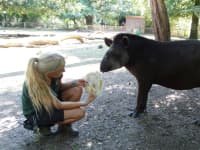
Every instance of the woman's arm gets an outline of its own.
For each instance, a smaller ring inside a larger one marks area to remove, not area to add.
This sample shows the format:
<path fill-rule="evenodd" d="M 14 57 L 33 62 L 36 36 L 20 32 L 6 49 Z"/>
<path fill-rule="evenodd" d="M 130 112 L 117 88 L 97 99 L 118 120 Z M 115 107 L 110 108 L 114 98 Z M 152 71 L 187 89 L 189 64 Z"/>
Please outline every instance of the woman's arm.
<path fill-rule="evenodd" d="M 83 79 L 77 79 L 79 80 L 70 81 L 72 82 L 63 83 L 59 84 L 61 85 L 61 91 L 64 91 L 70 88 L 71 88 L 75 87 L 80 86 L 84 87 L 89 83 Z"/>
<path fill-rule="evenodd" d="M 84 102 L 80 102 L 66 101 L 58 101 L 57 104 L 57 109 L 64 109 L 62 110 L 68 109 L 72 109 L 79 108 L 83 106 L 87 106 L 86 105 Z"/>
<path fill-rule="evenodd" d="M 88 97 L 86 101 L 80 101 L 76 102 L 70 101 L 59 101 L 59 99 L 56 103 L 56 108 L 59 109 L 64 109 L 62 110 L 66 109 L 70 109 L 79 108 L 83 106 L 85 106 L 92 102 L 96 97 L 93 92 L 91 92 Z"/>

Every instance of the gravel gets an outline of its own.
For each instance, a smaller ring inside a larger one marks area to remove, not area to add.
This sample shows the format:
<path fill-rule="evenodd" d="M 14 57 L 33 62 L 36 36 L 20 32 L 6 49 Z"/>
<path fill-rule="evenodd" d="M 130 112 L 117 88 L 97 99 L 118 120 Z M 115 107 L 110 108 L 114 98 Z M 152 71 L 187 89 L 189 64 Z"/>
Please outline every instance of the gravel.
<path fill-rule="evenodd" d="M 86 117 L 80 121 L 73 124 L 80 132 L 79 137 L 73 138 L 63 134 L 59 134 L 52 137 L 40 137 L 36 134 L 24 129 L 22 125 L 23 120 L 25 119 L 22 114 L 20 97 L 24 76 L 24 68 L 21 66 L 20 70 L 13 72 L 3 71 L 0 74 L 0 125 L 0 149 L 7 150 L 20 150 L 24 149 L 35 150 L 52 150 L 56 149 L 63 150 L 200 150 L 200 126 L 194 121 L 200 118 L 200 100 L 199 98 L 200 92 L 199 88 L 179 91 L 170 89 L 155 85 L 151 88 L 148 99 L 147 109 L 147 113 L 143 114 L 138 118 L 129 117 L 130 110 L 135 108 L 137 93 L 137 83 L 134 76 L 133 76 L 124 68 L 102 74 L 104 84 L 102 92 L 93 103 L 86 107 L 87 113 Z M 95 71 L 99 71 L 99 59 L 94 63 L 87 64 L 80 66 L 72 66 L 67 68 L 64 77 L 65 80 L 73 79 L 83 77 L 89 72 Z M 17 60 L 10 60 L 7 56 L 6 58 L 13 63 L 12 67 L 15 68 L 15 61 L 17 64 Z M 102 58 L 103 53 L 97 57 Z M 87 95 L 84 93 L 83 99 Z M 6 63 L 2 61 L 1 64 Z M 7 59 L 2 59 L 6 61 Z"/>

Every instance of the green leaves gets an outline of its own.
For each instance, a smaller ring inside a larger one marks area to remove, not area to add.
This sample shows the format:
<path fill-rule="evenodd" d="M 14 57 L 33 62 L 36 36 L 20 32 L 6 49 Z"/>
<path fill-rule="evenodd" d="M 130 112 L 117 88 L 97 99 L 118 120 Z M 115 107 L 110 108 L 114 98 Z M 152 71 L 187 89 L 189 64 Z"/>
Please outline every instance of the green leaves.
<path fill-rule="evenodd" d="M 194 12 L 197 16 L 199 16 L 200 8 L 200 6 L 197 5 L 196 7 L 195 4 L 194 0 L 190 1 L 192 0 L 167 0 L 165 1 L 167 6 L 169 16 L 176 17 L 181 16 L 190 15 Z"/>

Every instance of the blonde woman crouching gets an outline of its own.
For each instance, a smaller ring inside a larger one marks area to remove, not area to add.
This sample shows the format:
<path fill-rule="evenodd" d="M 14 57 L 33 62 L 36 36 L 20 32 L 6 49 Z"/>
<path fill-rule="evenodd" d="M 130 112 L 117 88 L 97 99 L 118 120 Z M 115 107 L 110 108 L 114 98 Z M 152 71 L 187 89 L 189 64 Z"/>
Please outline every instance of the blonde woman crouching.
<path fill-rule="evenodd" d="M 23 86 L 22 95 L 22 103 L 23 113 L 27 120 L 24 123 L 24 127 L 27 129 L 34 130 L 36 125 L 39 129 L 40 133 L 44 135 L 51 135 L 52 133 L 50 129 L 51 126 L 57 124 L 59 125 L 58 131 L 62 132 L 66 132 L 74 136 L 78 136 L 78 132 L 72 128 L 71 123 L 72 123 L 81 119 L 85 116 L 85 110 L 80 107 L 85 106 L 92 102 L 96 97 L 93 93 L 89 94 L 88 98 L 84 101 L 80 101 L 82 93 L 82 87 L 84 87 L 89 83 L 82 79 L 76 80 L 72 82 L 66 83 L 62 83 L 61 80 L 63 73 L 65 70 L 65 61 L 64 57 L 58 54 L 54 53 L 52 54 L 44 54 L 37 58 L 31 58 L 29 61 L 26 73 L 26 79 Z"/>

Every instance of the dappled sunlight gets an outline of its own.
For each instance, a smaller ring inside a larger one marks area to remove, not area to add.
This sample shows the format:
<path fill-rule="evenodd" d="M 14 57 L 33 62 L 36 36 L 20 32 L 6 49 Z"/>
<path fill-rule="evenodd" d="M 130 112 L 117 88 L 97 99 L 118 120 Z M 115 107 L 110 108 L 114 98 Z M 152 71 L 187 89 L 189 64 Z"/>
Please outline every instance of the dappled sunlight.
<path fill-rule="evenodd" d="M 167 105 L 165 106 L 169 106 L 173 103 L 175 103 L 173 102 L 180 98 L 182 97 L 180 95 L 170 94 L 172 95 L 168 95 L 164 98 L 166 98 L 166 100 L 160 103 Z"/>
<path fill-rule="evenodd" d="M 14 92 L 18 91 L 22 89 L 22 85 L 25 78 L 25 74 L 22 70 L 22 72 L 20 71 L 18 72 L 11 72 L 3 74 L 0 73 L 0 95 L 7 92 Z M 16 65 L 15 67 L 17 68 Z M 15 88 L 18 87 L 20 88 Z"/>
<path fill-rule="evenodd" d="M 93 144 L 92 142 L 89 142 L 86 144 L 88 148 L 91 148 Z"/>
<path fill-rule="evenodd" d="M 4 86 L 2 85 L 0 85 L 0 110 L 1 108 L 0 115 L 0 136 L 2 136 L 7 132 L 16 128 L 20 126 L 19 124 L 19 120 L 22 120 L 22 112 L 20 106 L 20 99 L 21 89 L 22 85 L 21 80 L 14 78 L 8 77 L 10 78 L 5 78 L 1 79 L 1 83 L 3 83 L 5 82 Z M 6 134 L 7 136 L 7 133 Z"/>
<path fill-rule="evenodd" d="M 9 114 L 12 114 L 15 108 L 16 108 L 16 104 L 14 105 L 7 105 L 3 104 L 0 108 L 3 106 L 4 108 L 8 108 L 6 109 L 2 109 L 0 113 L 0 116 L 5 116 Z M 0 102 L 0 104 L 1 104 L 1 103 Z"/>
<path fill-rule="evenodd" d="M 19 92 L 22 90 L 22 86 L 21 85 L 20 89 L 13 88 L 10 84 L 9 86 L 4 88 L 0 88 L 1 92 L 0 90 L 0 95 L 3 94 L 13 92 L 14 93 L 15 92 Z M 20 90 L 20 91 L 19 91 L 19 90 Z"/>
<path fill-rule="evenodd" d="M 21 112 L 18 112 L 19 106 L 15 101 L 7 100 L 8 101 L 4 100 L 2 101 L 0 101 L 0 110 L 1 108 L 0 117 L 2 118 L 6 116 L 9 117 L 7 116 L 12 116 L 14 112 L 15 117 L 16 116 L 22 115 L 21 114 Z"/>
<path fill-rule="evenodd" d="M 149 3 L 143 0 L 139 2 L 128 0 L 124 1 L 120 0 L 117 5 L 115 1 L 88 1 L 48 1 L 18 1 L 15 8 L 15 1 L 10 2 L 7 0 L 2 8 L 3 12 L 1 17 L 2 21 L 2 26 L 24 27 L 25 29 L 8 31 L 7 28 L 2 28 L 2 34 L 8 34 L 8 38 L 0 40 L 0 45 L 6 48 L 1 48 L 0 69 L 0 125 L 1 149 L 79 149 L 174 149 L 194 149 L 199 146 L 199 136 L 198 127 L 196 128 L 191 125 L 186 124 L 192 114 L 197 114 L 200 104 L 200 102 L 193 101 L 193 97 L 199 97 L 198 92 L 194 93 L 179 92 L 156 88 L 155 92 L 149 92 L 150 94 L 148 103 L 154 107 L 155 112 L 150 108 L 148 114 L 142 115 L 138 118 L 132 118 L 128 117 L 128 107 L 134 108 L 137 104 L 137 92 L 138 86 L 134 76 L 123 67 L 112 71 L 102 76 L 104 84 L 102 93 L 96 100 L 86 107 L 87 115 L 82 121 L 77 122 L 78 128 L 80 132 L 79 137 L 73 138 L 60 135 L 56 137 L 46 137 L 35 142 L 33 140 L 32 132 L 24 129 L 22 123 L 24 118 L 20 104 L 20 99 L 23 82 L 25 78 L 24 74 L 30 57 L 38 56 L 39 52 L 53 51 L 60 52 L 66 56 L 66 71 L 63 76 L 63 80 L 83 78 L 90 72 L 100 71 L 100 63 L 105 52 L 109 49 L 103 41 L 104 36 L 113 38 L 114 33 L 108 32 L 111 30 L 122 32 L 126 31 L 124 23 L 128 22 L 119 23 L 128 15 L 147 15 L 146 18 L 148 30 L 152 33 L 150 10 Z M 131 32 L 154 40 L 154 35 L 144 35 L 141 33 L 135 33 L 139 30 L 134 28 Z M 63 29 L 51 32 L 47 31 L 41 31 L 44 26 L 47 29 Z M 182 26 L 189 25 L 188 21 L 178 23 Z M 189 115 L 185 115 L 187 110 L 196 110 Z M 23 9 L 23 14 L 21 11 L 21 5 L 31 6 L 29 7 Z M 98 24 L 98 27 L 93 26 L 88 26 L 88 24 Z M 182 3 L 177 7 L 187 7 Z M 171 0 L 167 6 L 173 6 Z M 24 34 L 29 37 L 20 38 Z M 34 27 L 34 32 L 30 32 L 32 27 Z M 76 29 L 72 32 L 68 32 L 72 29 Z M 118 24 L 124 26 L 119 28 Z M 16 25 L 21 22 L 23 25 Z M 94 30 L 101 30 L 95 33 Z M 18 38 L 14 39 L 13 34 Z M 96 11 L 98 7 L 102 9 Z M 16 11 L 16 15 L 11 13 Z M 141 24 L 136 21 L 135 24 Z M 11 24 L 7 24 L 10 20 Z M 7 11 L 5 16 L 4 11 Z M 194 107 L 196 103 L 198 106 Z"/>
<path fill-rule="evenodd" d="M 127 71 L 125 67 L 124 67 L 108 72 L 107 72 L 102 75 L 113 74 L 111 75 L 109 80 L 112 81 L 110 80 L 115 80 L 115 83 L 114 84 L 104 83 L 104 91 L 106 91 L 111 94 L 115 91 L 117 91 L 118 90 L 131 96 L 136 95 L 136 91 L 137 87 L 136 81 L 134 80 L 134 76 L 133 76 Z M 123 76 L 121 77 L 119 79 L 119 76 Z"/>
<path fill-rule="evenodd" d="M 126 94 L 129 95 L 133 95 L 131 96 L 135 95 L 135 92 L 127 91 Z M 131 89 L 132 89 L 132 88 L 131 87 Z"/>
<path fill-rule="evenodd" d="M 174 92 L 174 93 L 166 95 L 164 99 L 164 100 L 157 102 L 154 104 L 154 107 L 157 108 L 161 107 L 161 105 L 169 106 L 175 103 L 176 103 L 177 100 L 184 98 L 185 94 L 183 93 Z"/>
<path fill-rule="evenodd" d="M 171 102 L 184 97 L 184 93 L 180 93 L 174 92 L 176 93 L 168 95 L 165 97 L 168 102 Z"/>
<path fill-rule="evenodd" d="M 159 108 L 161 106 L 157 103 L 155 104 L 154 105 L 155 108 Z"/>
<path fill-rule="evenodd" d="M 36 148 L 43 149 L 55 149 L 59 147 L 75 149 L 84 148 L 82 149 L 109 149 L 110 145 L 116 145 L 121 143 L 123 147 L 116 147 L 119 149 L 128 149 L 134 147 L 124 146 L 120 139 L 127 139 L 123 141 L 134 140 L 129 142 L 139 144 L 141 143 L 134 139 L 153 141 L 154 137 L 162 138 L 180 136 L 176 133 L 180 128 L 184 122 L 178 123 L 179 120 L 187 122 L 193 114 L 197 114 L 200 104 L 198 96 L 198 92 L 194 93 L 190 92 L 165 89 L 155 85 L 150 93 L 147 108 L 148 114 L 142 115 L 138 119 L 128 117 L 129 109 L 126 108 L 135 108 L 137 101 L 137 92 L 138 86 L 135 77 L 124 67 L 108 72 L 102 73 L 103 83 L 103 91 L 96 99 L 96 100 L 86 107 L 86 117 L 81 121 L 72 125 L 79 128 L 80 133 L 79 137 L 75 139 L 70 138 L 60 135 L 54 138 L 45 138 L 36 143 L 31 141 L 33 140 L 32 132 L 25 130 L 22 125 L 24 118 L 20 104 L 21 100 L 20 99 L 23 82 L 25 78 L 25 71 L 28 58 L 29 58 L 37 53 L 39 49 L 24 49 L 20 50 L 19 48 L 11 49 L 0 57 L 5 57 L 2 61 L 1 66 L 4 67 L 8 62 L 8 68 L 1 70 L 0 75 L 0 136 L 6 145 L 7 141 L 14 140 L 19 146 L 15 149 L 32 149 Z M 63 80 L 83 78 L 89 73 L 99 71 L 101 58 L 106 50 L 102 40 L 97 43 L 90 43 L 84 39 L 84 43 L 78 45 L 76 40 L 76 44 L 74 44 L 73 40 L 67 40 L 60 43 L 60 46 L 54 46 L 42 47 L 42 51 L 52 50 L 60 52 L 66 56 L 66 69 L 63 76 Z M 188 125 L 186 126 L 188 133 L 190 133 Z M 99 49 L 98 45 L 103 46 L 103 48 Z M 15 56 L 7 57 L 14 53 Z M 173 119 L 177 121 L 173 124 Z M 195 136 L 190 135 L 190 139 Z M 186 131 L 184 135 L 188 135 Z M 104 145 L 109 145 L 105 148 Z M 193 97 L 189 98 L 191 94 Z M 190 115 L 184 115 L 188 113 Z"/>
<path fill-rule="evenodd" d="M 118 69 L 112 71 L 112 73 L 116 74 L 121 73 L 127 73 L 131 75 L 132 76 L 128 70 L 124 67 L 122 67 Z"/>
<path fill-rule="evenodd" d="M 107 50 L 107 47 L 105 47 L 103 41 L 103 37 L 102 39 L 88 40 L 82 44 L 78 43 L 71 42 L 69 43 L 60 43 L 60 45 L 49 45 L 41 47 L 29 48 L 23 47 L 17 48 L 19 47 L 14 47 L 3 49 L 4 48 L 1 49 L 0 68 L 1 68 L 0 73 L 0 77 L 2 76 L 3 77 L 13 75 L 20 75 L 24 73 L 26 69 L 28 61 L 31 57 L 37 57 L 39 53 L 48 52 L 59 52 L 66 56 L 67 57 L 66 62 L 66 64 L 70 67 L 83 65 L 99 63 L 101 60 L 105 51 Z M 8 39 L 0 39 L 0 44 L 3 43 L 8 42 L 8 40 L 11 40 L 13 42 L 26 43 L 34 40 L 35 39 L 52 39 L 59 40 L 61 37 L 69 35 L 70 36 L 75 34 L 81 36 L 85 37 L 89 33 L 73 32 L 43 32 L 39 32 L 36 38 L 36 33 L 29 32 L 31 33 L 25 33 L 33 37 L 22 38 Z M 116 33 L 107 33 L 103 36 L 109 36 L 114 34 Z M 24 33 L 26 31 L 20 31 L 20 33 Z M 45 35 L 49 35 L 50 37 L 46 37 Z M 101 47 L 103 48 L 99 48 L 99 44 Z M 50 35 L 53 35 L 52 38 Z M 15 34 L 17 33 L 12 33 Z M 19 55 L 22 54 L 24 55 Z M 72 65 L 74 66 L 69 66 Z"/>
<path fill-rule="evenodd" d="M 0 135 L 7 131 L 12 130 L 14 128 L 15 128 L 19 126 L 17 119 L 13 116 L 9 117 L 5 117 L 0 120 Z"/>
<path fill-rule="evenodd" d="M 20 52 L 14 48 L 8 48 L 10 49 L 2 50 L 1 49 L 0 65 L 1 71 L 0 69 L 0 74 L 12 72 L 23 71 L 26 69 L 27 64 L 30 57 L 32 57 L 36 56 L 37 51 L 35 50 L 28 50 L 28 52 L 26 48 L 20 48 Z"/>
<path fill-rule="evenodd" d="M 67 56 L 66 63 L 68 65 L 76 63 L 80 63 L 80 58 L 79 58 L 75 56 Z"/>
<path fill-rule="evenodd" d="M 166 94 L 165 94 L 156 100 L 152 103 L 152 106 L 157 109 L 168 110 L 166 111 L 172 110 L 177 112 L 175 113 L 187 113 L 195 111 L 196 107 L 198 107 L 200 106 L 200 102 L 198 102 L 199 99 L 197 95 L 197 97 L 193 97 L 190 95 L 194 95 L 195 92 L 198 96 L 198 89 L 196 92 L 194 88 L 193 90 L 170 90 L 170 93 Z M 166 88 L 166 93 L 169 89 Z M 157 86 L 156 88 L 158 88 Z"/>
<path fill-rule="evenodd" d="M 137 85 L 135 79 L 134 81 L 134 76 L 133 76 L 127 71 L 125 67 L 123 67 L 109 72 L 105 72 L 103 75 L 103 76 L 106 75 L 104 76 L 111 74 L 112 74 L 108 80 L 108 81 L 112 82 L 112 80 L 115 80 L 115 82 L 111 84 L 108 83 L 110 82 L 104 83 L 104 91 L 110 93 L 108 94 L 112 94 L 114 92 L 119 92 L 120 95 L 120 91 L 122 93 L 126 93 L 126 95 L 135 96 L 136 94 Z M 119 77 L 120 76 L 122 77 Z"/>
<path fill-rule="evenodd" d="M 110 85 L 106 87 L 105 86 L 105 91 L 113 90 L 117 89 L 122 90 L 128 90 L 126 89 L 130 90 L 128 89 L 134 89 L 132 87 L 122 84 L 113 84 L 115 85 Z M 129 94 L 132 94 L 130 91 Z"/>
<path fill-rule="evenodd" d="M 16 103 L 13 101 L 3 101 L 5 102 L 0 101 L 0 105 L 1 107 L 3 106 L 6 107 L 4 106 L 14 105 Z M 1 112 L 2 114 L 2 111 Z"/>
<path fill-rule="evenodd" d="M 66 79 L 71 79 L 84 78 L 85 75 L 91 72 L 99 71 L 99 63 L 95 64 L 93 64 L 81 66 L 71 67 L 66 67 L 65 70 L 63 78 Z"/>

